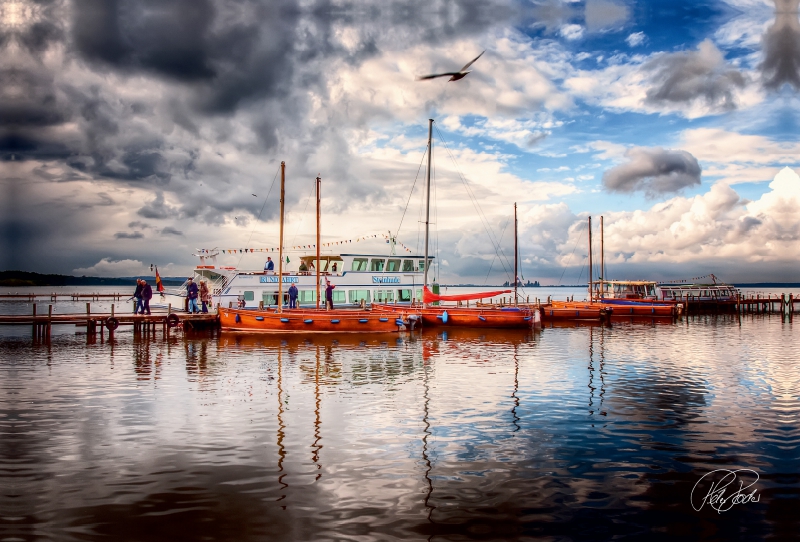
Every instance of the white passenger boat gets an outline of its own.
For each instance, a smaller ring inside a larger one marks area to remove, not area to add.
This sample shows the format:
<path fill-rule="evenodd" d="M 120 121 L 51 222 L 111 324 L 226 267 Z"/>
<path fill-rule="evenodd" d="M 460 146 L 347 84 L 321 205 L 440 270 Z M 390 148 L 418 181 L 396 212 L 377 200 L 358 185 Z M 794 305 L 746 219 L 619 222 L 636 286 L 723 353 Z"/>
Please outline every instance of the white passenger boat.
<path fill-rule="evenodd" d="M 421 301 L 425 256 L 362 254 L 323 254 L 319 256 L 320 268 L 320 306 L 325 307 L 324 295 L 327 281 L 334 285 L 333 302 L 335 308 L 368 306 L 373 303 L 410 304 Z M 277 308 L 279 280 L 282 284 L 283 306 L 287 308 L 289 301 L 288 288 L 293 284 L 298 288 L 298 306 L 308 308 L 317 307 L 316 255 L 304 255 L 299 258 L 298 271 L 284 271 L 281 277 L 275 272 L 260 270 L 242 270 L 232 267 L 216 265 L 217 251 L 199 251 L 196 255 L 202 262 L 194 269 L 193 280 L 196 285 L 205 280 L 212 295 L 213 306 L 251 308 Z M 177 289 L 167 289 L 165 302 L 180 310 L 186 308 L 186 292 L 187 282 Z M 432 264 L 433 256 L 427 260 Z M 299 271 L 300 267 L 308 270 Z"/>

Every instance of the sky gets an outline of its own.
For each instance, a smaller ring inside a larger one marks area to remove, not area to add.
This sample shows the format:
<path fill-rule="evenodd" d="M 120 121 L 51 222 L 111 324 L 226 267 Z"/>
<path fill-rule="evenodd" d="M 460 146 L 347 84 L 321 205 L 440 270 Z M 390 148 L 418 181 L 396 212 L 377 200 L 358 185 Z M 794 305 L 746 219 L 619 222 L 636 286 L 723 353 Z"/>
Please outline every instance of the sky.
<path fill-rule="evenodd" d="M 431 252 L 436 258 L 435 279 L 447 283 L 496 284 L 513 278 L 515 202 L 517 206 L 521 278 L 546 284 L 578 284 L 587 280 L 588 219 L 591 215 L 596 277 L 601 217 L 607 279 L 685 280 L 712 273 L 728 282 L 800 282 L 800 186 L 798 96 L 800 89 L 800 25 L 797 0 L 402 0 L 331 1 L 327 0 L 10 0 L 0 4 L 0 184 L 0 269 L 96 276 L 146 275 L 152 263 L 166 276 L 187 275 L 197 263 L 196 249 L 223 249 L 217 264 L 261 269 L 268 249 L 279 245 L 279 167 L 286 162 L 285 243 L 292 270 L 316 239 L 314 178 L 321 176 L 322 253 L 389 253 L 385 235 L 396 235 L 398 254 L 423 254 L 425 160 L 429 119 L 434 119 L 431 203 Z M 417 80 L 417 76 L 458 70 L 483 51 L 466 78 Z"/>

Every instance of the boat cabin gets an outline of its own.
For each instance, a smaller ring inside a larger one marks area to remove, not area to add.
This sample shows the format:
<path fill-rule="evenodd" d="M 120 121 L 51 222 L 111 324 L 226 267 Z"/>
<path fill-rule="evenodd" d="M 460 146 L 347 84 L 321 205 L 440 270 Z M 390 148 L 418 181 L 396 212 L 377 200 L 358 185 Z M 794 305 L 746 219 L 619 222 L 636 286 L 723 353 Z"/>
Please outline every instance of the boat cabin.
<path fill-rule="evenodd" d="M 616 299 L 658 299 L 657 288 L 656 290 L 657 283 L 654 281 L 593 281 L 593 297 L 597 298 Z"/>

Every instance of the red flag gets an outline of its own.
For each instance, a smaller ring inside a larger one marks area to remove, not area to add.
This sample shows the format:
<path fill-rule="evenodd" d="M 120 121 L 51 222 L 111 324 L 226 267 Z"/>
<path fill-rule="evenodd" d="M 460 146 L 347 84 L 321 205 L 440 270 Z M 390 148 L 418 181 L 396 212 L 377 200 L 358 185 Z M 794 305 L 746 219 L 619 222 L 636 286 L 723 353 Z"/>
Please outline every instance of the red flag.
<path fill-rule="evenodd" d="M 159 275 L 157 267 L 155 269 L 155 276 L 156 288 L 158 292 L 163 292 L 164 288 L 160 275 Z"/>

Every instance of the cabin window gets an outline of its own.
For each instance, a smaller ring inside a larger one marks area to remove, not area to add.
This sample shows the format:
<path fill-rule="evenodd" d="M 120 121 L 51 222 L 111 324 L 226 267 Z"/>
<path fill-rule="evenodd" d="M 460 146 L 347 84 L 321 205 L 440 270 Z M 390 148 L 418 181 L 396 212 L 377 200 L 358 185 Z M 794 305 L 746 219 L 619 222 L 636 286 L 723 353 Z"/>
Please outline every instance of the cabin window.
<path fill-rule="evenodd" d="M 367 264 L 368 260 L 365 258 L 354 258 L 351 269 L 353 271 L 367 271 Z"/>
<path fill-rule="evenodd" d="M 424 272 L 425 266 L 425 260 L 419 260 L 419 270 L 420 272 Z"/>
<path fill-rule="evenodd" d="M 408 289 L 402 289 L 398 291 L 398 301 L 403 302 L 411 302 L 412 290 Z"/>
<path fill-rule="evenodd" d="M 332 298 L 335 303 L 345 303 L 346 301 L 346 295 L 345 291 L 335 290 L 332 293 Z"/>
<path fill-rule="evenodd" d="M 277 304 L 277 292 L 272 292 L 262 291 L 262 300 L 264 305 L 268 306 Z"/>
<path fill-rule="evenodd" d="M 421 301 L 423 297 L 422 294 L 422 289 L 417 289 L 416 292 L 416 299 Z"/>
<path fill-rule="evenodd" d="M 243 297 L 244 296 L 244 301 L 251 301 L 255 300 L 254 291 L 244 291 Z"/>
<path fill-rule="evenodd" d="M 370 290 L 349 290 L 348 292 L 349 302 L 352 304 L 360 304 L 363 299 L 366 303 L 370 303 Z"/>
<path fill-rule="evenodd" d="M 385 259 L 372 259 L 371 262 L 371 266 L 370 270 L 374 272 L 382 272 L 384 268 L 385 263 Z"/>
<path fill-rule="evenodd" d="M 402 267 L 403 272 L 413 272 L 414 270 L 414 265 L 413 260 L 403 260 L 403 269 Z"/>
<path fill-rule="evenodd" d="M 314 303 L 316 300 L 316 291 L 312 290 L 299 290 L 299 303 Z"/>
<path fill-rule="evenodd" d="M 394 290 L 376 290 L 374 293 L 374 301 L 382 303 L 389 303 L 394 301 Z"/>
<path fill-rule="evenodd" d="M 391 272 L 396 272 L 400 271 L 400 260 L 398 259 L 389 259 L 387 263 L 387 266 L 386 271 Z"/>

